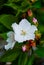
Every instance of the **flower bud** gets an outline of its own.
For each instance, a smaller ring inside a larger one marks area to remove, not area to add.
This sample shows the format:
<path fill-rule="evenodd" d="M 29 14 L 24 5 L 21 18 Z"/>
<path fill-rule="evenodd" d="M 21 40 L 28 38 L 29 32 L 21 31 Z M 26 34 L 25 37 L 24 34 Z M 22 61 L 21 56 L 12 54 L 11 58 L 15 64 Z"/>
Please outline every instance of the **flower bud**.
<path fill-rule="evenodd" d="M 26 45 L 22 46 L 22 51 L 25 52 L 26 50 Z"/>
<path fill-rule="evenodd" d="M 34 19 L 32 20 L 35 25 L 38 26 L 38 22 L 36 18 L 32 18 Z"/>
<path fill-rule="evenodd" d="M 24 45 L 22 46 L 22 50 L 23 52 L 28 51 L 29 51 L 30 47 L 27 43 L 26 45 Z"/>
<path fill-rule="evenodd" d="M 33 18 L 33 23 L 36 24 L 37 23 L 37 19 L 35 18 Z"/>
<path fill-rule="evenodd" d="M 41 33 L 37 31 L 35 33 L 35 39 L 38 40 L 41 38 Z"/>
<path fill-rule="evenodd" d="M 33 14 L 31 10 L 28 10 L 28 16 L 30 16 L 30 18 Z"/>
<path fill-rule="evenodd" d="M 33 41 L 32 46 L 35 47 L 36 47 L 36 42 Z"/>
<path fill-rule="evenodd" d="M 23 19 L 26 18 L 27 14 L 26 16 L 26 13 L 23 13 L 22 16 Z"/>

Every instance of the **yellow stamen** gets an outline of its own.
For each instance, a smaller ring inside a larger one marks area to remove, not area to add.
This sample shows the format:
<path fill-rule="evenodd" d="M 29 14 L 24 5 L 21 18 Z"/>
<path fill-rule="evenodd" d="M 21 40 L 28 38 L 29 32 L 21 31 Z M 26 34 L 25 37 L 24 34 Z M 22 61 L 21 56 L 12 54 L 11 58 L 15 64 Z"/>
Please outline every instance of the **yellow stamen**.
<path fill-rule="evenodd" d="M 26 35 L 26 31 L 22 30 L 21 31 L 21 35 Z"/>

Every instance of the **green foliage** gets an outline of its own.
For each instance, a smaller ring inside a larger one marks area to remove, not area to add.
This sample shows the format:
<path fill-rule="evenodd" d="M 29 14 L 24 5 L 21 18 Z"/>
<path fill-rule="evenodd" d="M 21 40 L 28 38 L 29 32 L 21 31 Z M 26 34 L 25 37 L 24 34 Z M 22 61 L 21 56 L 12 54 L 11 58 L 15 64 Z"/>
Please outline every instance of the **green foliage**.
<path fill-rule="evenodd" d="M 14 50 L 10 50 L 5 53 L 0 59 L 1 62 L 10 62 L 14 60 L 16 60 L 16 59 L 19 55 L 20 54 L 20 50 L 18 49 L 12 49 Z"/>
<path fill-rule="evenodd" d="M 5 33 L 5 32 L 9 31 L 4 25 L 0 23 L 0 33 Z"/>
<path fill-rule="evenodd" d="M 36 1 L 38 2 L 34 3 L 32 7 L 35 8 L 41 8 L 41 6 L 40 1 Z"/>
<path fill-rule="evenodd" d="M 18 58 L 17 60 L 15 60 L 12 62 L 12 65 L 15 65 L 16 64 L 16 65 L 32 65 L 34 60 L 34 56 L 32 55 L 31 57 L 30 56 L 29 57 L 27 53 L 23 53 L 21 52 L 20 56 Z M 18 61 L 17 61 L 18 60 Z M 18 62 L 18 63 L 17 63 Z"/>
<path fill-rule="evenodd" d="M 26 53 L 21 53 L 21 54 L 18 61 L 18 65 L 26 65 L 28 58 L 28 54 Z"/>
<path fill-rule="evenodd" d="M 7 33 L 0 33 L 0 37 L 1 37 L 6 40 L 7 38 Z"/>
<path fill-rule="evenodd" d="M 0 0 L 0 10 L 3 6 L 7 1 L 8 0 L 4 1 L 6 0 Z"/>
<path fill-rule="evenodd" d="M 34 4 L 30 5 L 30 1 L 27 0 L 20 1 L 20 0 L 8 0 L 8 3 L 7 4 L 5 4 L 5 6 L 8 6 L 14 9 L 14 10 L 17 10 L 19 12 L 20 11 L 20 12 L 26 12 L 30 8 L 32 9 L 32 8 L 41 8 L 41 4 L 40 1 L 35 2 Z M 25 3 L 26 3 L 26 4 Z M 25 5 L 24 5 L 25 4 Z"/>
<path fill-rule="evenodd" d="M 42 34 L 44 34 L 44 26 L 42 25 L 41 26 L 40 24 L 39 29 Z"/>
<path fill-rule="evenodd" d="M 6 27 L 9 29 L 11 29 L 11 26 L 14 21 L 15 23 L 15 17 L 12 15 L 4 15 L 6 14 L 0 16 L 0 23 L 1 23 Z"/>
<path fill-rule="evenodd" d="M 34 60 L 34 55 L 32 55 L 28 60 L 28 64 L 26 65 L 32 65 Z"/>
<path fill-rule="evenodd" d="M 15 2 L 19 2 L 21 0 L 8 0 L 9 3 Z"/>
<path fill-rule="evenodd" d="M 43 58 L 44 58 L 44 47 L 41 47 L 37 49 L 36 52 L 35 52 L 38 57 Z"/>

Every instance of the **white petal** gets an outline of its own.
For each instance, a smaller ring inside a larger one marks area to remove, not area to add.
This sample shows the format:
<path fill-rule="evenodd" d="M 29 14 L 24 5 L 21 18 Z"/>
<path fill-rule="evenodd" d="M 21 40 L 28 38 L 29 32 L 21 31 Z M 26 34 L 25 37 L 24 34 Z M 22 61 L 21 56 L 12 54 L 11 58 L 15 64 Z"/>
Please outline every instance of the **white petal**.
<path fill-rule="evenodd" d="M 15 38 L 15 40 L 19 42 L 19 43 L 24 41 L 24 39 L 21 35 L 17 35 L 16 33 Z"/>
<path fill-rule="evenodd" d="M 7 38 L 6 42 L 11 43 L 13 41 L 9 38 Z"/>
<path fill-rule="evenodd" d="M 7 33 L 7 35 L 8 37 L 6 41 L 9 43 L 11 43 L 15 40 L 14 37 L 14 32 L 11 31 Z"/>
<path fill-rule="evenodd" d="M 19 42 L 19 43 L 24 41 L 32 39 L 33 41 L 35 39 L 35 35 L 33 34 L 24 36 L 18 35 L 16 33 L 15 38 L 15 40 Z"/>
<path fill-rule="evenodd" d="M 9 44 L 5 45 L 5 49 L 7 50 L 11 48 L 11 43 L 7 43 Z"/>
<path fill-rule="evenodd" d="M 22 19 L 19 24 L 21 28 L 22 27 L 24 29 L 29 28 L 30 29 L 31 24 L 29 23 L 27 19 Z"/>
<path fill-rule="evenodd" d="M 37 29 L 38 28 L 34 25 L 32 25 L 31 28 L 32 33 L 34 33 Z"/>
<path fill-rule="evenodd" d="M 16 41 L 12 43 L 11 49 L 13 49 L 14 45 L 15 45 Z"/>
<path fill-rule="evenodd" d="M 18 30 L 18 24 L 14 23 L 13 22 L 12 27 L 14 31 L 14 32 Z"/>
<path fill-rule="evenodd" d="M 7 43 L 9 44 L 5 45 L 5 49 L 8 50 L 9 49 L 13 49 L 13 48 L 15 44 L 15 42 L 11 43 Z"/>
<path fill-rule="evenodd" d="M 8 37 L 6 41 L 9 43 L 12 43 L 14 40 L 15 39 L 9 38 Z"/>
<path fill-rule="evenodd" d="M 12 31 L 8 32 L 7 35 L 8 37 L 12 37 L 14 34 L 14 32 Z"/>
<path fill-rule="evenodd" d="M 34 40 L 35 38 L 35 34 L 31 33 L 33 34 L 30 33 L 26 36 L 27 40 Z"/>
<path fill-rule="evenodd" d="M 12 26 L 15 33 L 15 34 L 19 34 L 21 30 L 21 28 L 18 24 L 14 23 L 13 22 Z"/>

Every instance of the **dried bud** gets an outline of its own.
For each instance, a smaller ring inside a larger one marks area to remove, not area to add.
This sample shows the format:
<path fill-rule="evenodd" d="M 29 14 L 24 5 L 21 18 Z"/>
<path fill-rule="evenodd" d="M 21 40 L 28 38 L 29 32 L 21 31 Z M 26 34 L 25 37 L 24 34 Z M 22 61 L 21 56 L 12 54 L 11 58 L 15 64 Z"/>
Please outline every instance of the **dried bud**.
<path fill-rule="evenodd" d="M 36 42 L 33 41 L 32 46 L 35 47 L 36 47 Z"/>
<path fill-rule="evenodd" d="M 35 35 L 35 39 L 38 40 L 41 38 L 41 33 L 37 31 L 36 31 Z"/>
<path fill-rule="evenodd" d="M 35 36 L 36 40 L 40 39 L 41 38 L 41 34 L 36 34 Z"/>
<path fill-rule="evenodd" d="M 26 18 L 27 14 L 26 16 L 26 13 L 23 13 L 22 16 L 22 18 Z"/>
<path fill-rule="evenodd" d="M 36 45 L 35 41 L 31 40 L 29 40 L 30 47 L 31 46 L 36 46 Z"/>
<path fill-rule="evenodd" d="M 31 10 L 28 10 L 28 16 L 30 16 L 30 18 L 33 14 Z"/>

